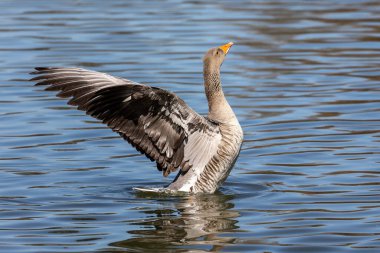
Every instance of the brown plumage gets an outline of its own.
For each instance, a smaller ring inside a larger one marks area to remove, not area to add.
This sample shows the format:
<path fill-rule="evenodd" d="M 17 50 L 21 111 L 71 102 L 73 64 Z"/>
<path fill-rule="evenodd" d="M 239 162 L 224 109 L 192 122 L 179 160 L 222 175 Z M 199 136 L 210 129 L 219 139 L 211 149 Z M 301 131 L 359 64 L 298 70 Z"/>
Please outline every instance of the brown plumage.
<path fill-rule="evenodd" d="M 38 76 L 30 79 L 40 85 L 48 85 L 45 90 L 58 91 L 57 97 L 71 98 L 68 103 L 105 123 L 142 153 L 157 164 L 157 168 L 166 176 L 180 167 L 180 172 L 168 189 L 198 192 L 213 192 L 225 178 L 226 165 L 228 173 L 240 149 L 242 137 L 242 132 L 234 114 L 225 99 L 221 88 L 219 68 L 232 43 L 209 50 L 204 59 L 205 90 L 208 99 L 210 112 L 208 117 L 202 117 L 190 108 L 184 101 L 174 94 L 165 90 L 140 84 L 126 79 L 115 77 L 102 73 L 76 68 L 36 68 L 36 72 L 30 73 Z M 228 164 L 223 166 L 221 173 L 225 176 L 218 179 L 214 177 L 208 180 L 218 180 L 211 189 L 196 187 L 196 182 L 205 176 L 205 169 L 211 160 L 217 158 L 223 138 L 220 127 L 226 124 L 236 126 L 237 136 L 240 141 L 236 142 L 231 158 L 224 158 Z"/>

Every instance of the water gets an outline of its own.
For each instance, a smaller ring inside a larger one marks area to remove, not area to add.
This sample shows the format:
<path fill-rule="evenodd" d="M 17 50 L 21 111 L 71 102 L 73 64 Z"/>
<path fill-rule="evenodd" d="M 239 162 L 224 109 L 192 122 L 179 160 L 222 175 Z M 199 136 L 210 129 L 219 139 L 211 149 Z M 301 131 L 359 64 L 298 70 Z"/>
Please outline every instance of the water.
<path fill-rule="evenodd" d="M 0 4 L 0 90 L 0 252 L 330 252 L 380 252 L 380 73 L 380 5 L 378 1 L 244 1 L 85 1 L 77 0 L 55 1 L 21 1 L 2 0 Z M 164 179 L 151 163 L 99 122 L 66 105 L 66 101 L 31 85 L 28 73 L 36 66 L 76 66 L 104 72 L 175 91 L 199 113 L 208 113 L 203 91 L 201 58 L 207 49 L 229 42 L 235 42 L 222 68 L 224 90 L 244 129 L 245 139 L 241 154 L 231 175 L 220 191 L 213 195 L 173 197 L 136 194 L 131 188 L 165 185 L 173 178 Z"/>

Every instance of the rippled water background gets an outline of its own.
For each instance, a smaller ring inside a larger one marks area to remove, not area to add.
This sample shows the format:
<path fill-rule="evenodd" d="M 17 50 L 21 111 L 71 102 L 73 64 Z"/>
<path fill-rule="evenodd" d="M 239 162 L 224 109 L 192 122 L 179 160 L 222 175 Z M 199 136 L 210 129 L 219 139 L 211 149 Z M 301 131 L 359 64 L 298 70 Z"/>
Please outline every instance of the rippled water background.
<path fill-rule="evenodd" d="M 380 252 L 380 1 L 264 1 L 179 1 L 87 1 L 77 0 L 53 1 L 1 0 L 0 8 L 0 252 L 338 252 Z M 227 181 L 216 195 L 177 197 L 148 196 L 137 194 L 132 190 L 133 186 L 157 186 L 169 183 L 173 178 L 164 179 L 151 163 L 99 122 L 74 109 L 50 92 L 43 92 L 27 80 L 34 66 L 78 66 L 104 72 L 168 89 L 177 93 L 199 112 L 207 114 L 207 106 L 203 92 L 201 59 L 206 50 L 229 41 L 236 42 L 222 68 L 224 89 L 245 131 L 245 140 L 239 160 Z"/>

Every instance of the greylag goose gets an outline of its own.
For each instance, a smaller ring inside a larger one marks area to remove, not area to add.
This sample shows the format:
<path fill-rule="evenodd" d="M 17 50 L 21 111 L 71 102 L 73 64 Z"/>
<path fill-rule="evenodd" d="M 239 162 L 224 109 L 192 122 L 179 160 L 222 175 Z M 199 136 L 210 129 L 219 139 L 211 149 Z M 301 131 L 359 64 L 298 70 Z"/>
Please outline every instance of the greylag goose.
<path fill-rule="evenodd" d="M 201 116 L 189 107 L 183 100 L 173 93 L 156 87 L 152 87 L 121 78 L 98 72 L 78 68 L 38 67 L 31 74 L 38 75 L 30 80 L 37 81 L 36 85 L 47 85 L 45 90 L 58 91 L 57 97 L 70 98 L 68 104 L 73 105 L 105 123 L 138 150 L 157 164 L 157 168 L 166 176 L 179 169 L 178 174 L 170 185 L 165 188 L 171 191 L 179 191 L 195 193 L 214 193 L 228 176 L 239 154 L 243 138 L 243 131 L 233 111 L 227 101 L 222 90 L 220 75 L 220 68 L 226 55 L 234 43 L 230 42 L 222 46 L 210 49 L 203 58 L 203 68 L 204 84 L 209 110 L 207 117 Z"/>

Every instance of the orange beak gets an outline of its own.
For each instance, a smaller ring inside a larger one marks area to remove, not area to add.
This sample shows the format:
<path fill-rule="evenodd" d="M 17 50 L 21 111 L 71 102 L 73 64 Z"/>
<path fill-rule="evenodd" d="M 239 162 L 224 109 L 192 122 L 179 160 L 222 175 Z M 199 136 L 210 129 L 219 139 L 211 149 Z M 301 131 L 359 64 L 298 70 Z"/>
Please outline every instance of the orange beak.
<path fill-rule="evenodd" d="M 219 47 L 222 51 L 223 50 L 224 53 L 227 54 L 229 50 L 234 43 L 232 42 L 230 42 L 226 44 Z"/>

